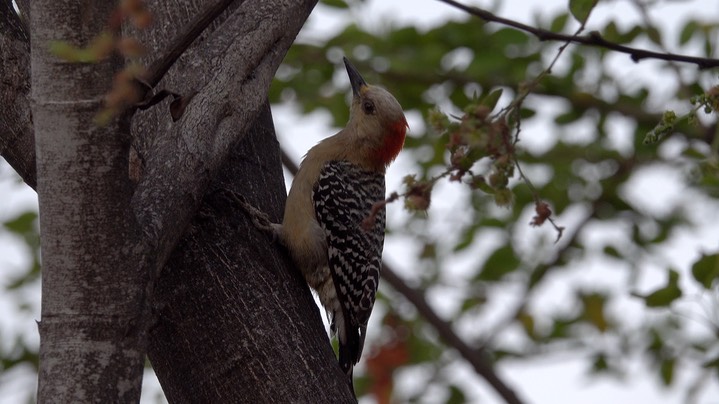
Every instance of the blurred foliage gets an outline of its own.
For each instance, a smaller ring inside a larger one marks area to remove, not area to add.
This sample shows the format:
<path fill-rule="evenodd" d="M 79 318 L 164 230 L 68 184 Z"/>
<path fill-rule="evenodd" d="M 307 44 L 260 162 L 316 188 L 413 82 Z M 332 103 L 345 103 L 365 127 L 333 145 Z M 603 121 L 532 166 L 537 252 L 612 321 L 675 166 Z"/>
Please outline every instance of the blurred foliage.
<path fill-rule="evenodd" d="M 695 250 L 696 263 L 678 269 L 668 255 L 680 234 L 692 232 L 714 218 L 697 218 L 696 212 L 719 210 L 719 138 L 716 123 L 716 89 L 701 84 L 717 80 L 711 73 L 663 62 L 652 64 L 663 78 L 661 87 L 640 81 L 629 84 L 608 65 L 612 52 L 599 48 L 569 46 L 554 69 L 505 122 L 496 118 L 543 71 L 560 46 L 502 26 L 467 18 L 427 29 L 390 25 L 374 31 L 352 24 L 321 43 L 296 43 L 290 50 L 269 92 L 272 103 L 296 103 L 304 113 L 327 111 L 338 128 L 348 120 L 348 85 L 340 59 L 347 54 L 368 82 L 389 88 L 407 111 L 423 116 L 425 124 L 412 126 L 403 154 L 411 156 L 416 166 L 405 178 L 405 192 L 408 208 L 430 208 L 430 215 L 414 212 L 404 227 L 390 229 L 392 235 L 409 236 L 419 244 L 417 273 L 410 282 L 429 296 L 440 295 L 456 302 L 447 317 L 467 341 L 488 351 L 497 364 L 557 354 L 586 359 L 588 376 L 628 377 L 630 358 L 641 358 L 658 383 L 687 391 L 687 401 L 701 393 L 701 386 L 719 379 L 719 297 L 717 241 L 711 239 L 712 251 Z M 379 337 L 367 341 L 365 364 L 355 371 L 357 392 L 384 402 L 420 402 L 428 390 L 449 404 L 470 401 L 473 397 L 453 375 L 461 355 L 448 348 L 414 308 L 383 284 L 377 307 L 386 308 Z M 708 58 L 715 53 L 719 22 L 686 21 L 673 38 L 650 22 L 627 24 L 609 20 L 598 30 L 607 41 L 641 47 L 652 44 L 692 55 L 700 47 Z M 39 278 L 39 260 L 36 215 L 28 212 L 6 221 L 2 229 L 27 243 L 31 263 L 23 275 L 2 286 L 6 295 Z M 675 200 L 665 199 L 660 209 L 647 207 L 634 197 L 637 179 L 651 170 L 676 173 L 683 187 Z M 451 197 L 461 218 L 443 226 L 452 232 L 438 232 L 432 216 L 432 185 L 449 180 L 458 192 Z M 586 19 L 597 1 L 571 0 L 566 11 L 533 24 L 556 32 L 573 33 L 577 21 Z M 24 363 L 37 364 L 37 354 L 20 337 L 2 343 L 0 354 L 2 372 Z M 597 265 L 607 278 L 623 278 L 623 285 L 577 281 L 577 275 Z M 362 0 L 324 0 L 320 3 L 342 13 L 365 7 Z M 557 243 L 555 230 L 529 227 L 550 216 L 567 229 Z M 407 373 L 421 381 L 412 388 L 395 389 L 395 379 Z M 58 53 L 84 60 L 86 50 L 59 45 Z M 456 257 L 473 257 L 460 271 L 452 267 Z M 522 140 L 536 137 L 546 139 L 542 148 Z M 532 186 L 520 179 L 519 166 L 525 170 Z M 562 304 L 551 303 L 554 292 L 560 293 Z M 621 60 L 639 70 L 628 56 Z M 570 292 L 556 292 L 558 282 Z M 603 229 L 607 237 L 592 236 Z"/>
<path fill-rule="evenodd" d="M 682 268 L 675 268 L 662 252 L 675 243 L 678 236 L 703 224 L 693 211 L 702 205 L 709 211 L 719 209 L 719 167 L 715 88 L 702 87 L 699 83 L 716 81 L 711 73 L 663 62 L 654 64 L 672 94 L 641 81 L 629 85 L 608 66 L 610 50 L 570 46 L 548 76 L 543 77 L 514 114 L 502 114 L 556 54 L 559 43 L 546 43 L 519 31 L 469 18 L 422 30 L 412 26 L 385 26 L 380 30 L 368 30 L 354 24 L 321 43 L 297 43 L 290 50 L 270 91 L 272 103 L 293 102 L 306 113 L 322 110 L 331 113 L 334 126 L 341 127 L 348 119 L 348 86 L 340 60 L 346 54 L 369 82 L 389 88 L 407 111 L 423 115 L 424 125 L 413 125 L 403 151 L 417 163 L 415 171 L 406 173 L 403 190 L 390 190 L 413 198 L 404 205 L 413 210 L 430 206 L 429 214 L 412 214 L 405 227 L 391 229 L 392 234 L 409 236 L 417 240 L 421 273 L 412 281 L 429 295 L 440 292 L 459 300 L 452 316 L 456 328 L 468 324 L 485 324 L 464 337 L 490 351 L 496 362 L 526 360 L 539 356 L 570 353 L 587 361 L 588 375 L 610 374 L 622 378 L 628 375 L 629 357 L 645 359 L 646 371 L 654 374 L 658 384 L 683 389 L 689 400 L 701 393 L 701 385 L 719 380 L 718 258 L 709 252 Z M 392 341 L 393 328 L 384 328 L 381 339 L 368 344 L 382 350 L 400 345 L 409 351 L 406 363 L 387 365 L 387 369 L 421 373 L 426 380 L 419 391 L 395 391 L 393 399 L 398 402 L 416 402 L 428 388 L 443 390 L 444 402 L 464 402 L 472 396 L 446 374 L 459 357 L 441 342 L 419 313 L 411 308 L 393 291 L 384 287 L 381 300 L 396 323 L 399 319 L 411 331 L 409 340 Z M 718 24 L 687 20 L 675 39 L 648 21 L 630 26 L 609 20 L 599 31 L 604 39 L 642 48 L 649 43 L 695 54 L 699 43 L 709 57 L 713 56 Z M 684 195 L 657 208 L 646 207 L 632 195 L 638 179 L 648 172 L 664 169 L 678 174 Z M 467 209 L 451 227 L 453 235 L 437 234 L 431 208 L 433 186 L 441 180 L 466 185 L 466 191 L 451 197 Z M 571 34 L 577 26 L 570 16 L 583 21 L 597 1 L 569 1 L 570 10 L 545 20 L 536 19 L 535 26 Z M 376 358 L 369 360 L 357 390 L 386 403 L 388 373 L 381 373 L 382 385 L 372 385 Z M 499 240 L 457 279 L 458 270 L 449 268 L 455 257 L 474 253 L 487 238 Z M 625 279 L 617 287 L 608 282 L 576 282 L 577 274 L 589 265 L 600 266 L 609 278 Z M 567 230 L 555 245 L 556 231 L 528 227 L 530 215 L 535 226 L 551 216 Z M 571 291 L 561 306 L 544 304 L 558 281 Z M 522 140 L 537 133 L 548 140 L 545 147 L 525 147 Z M 699 317 L 700 330 L 690 326 L 687 312 Z M 601 238 L 591 236 L 597 228 L 607 229 L 612 236 Z M 503 313 L 503 319 L 489 321 L 487 312 Z M 331 1 L 339 6 L 362 7 L 355 2 Z M 522 180 L 516 167 L 523 168 L 531 184 Z M 486 293 L 489 288 L 514 294 Z M 642 69 L 626 56 L 626 64 Z M 709 243 L 716 252 L 717 241 Z"/>
<path fill-rule="evenodd" d="M 40 256 L 39 251 L 40 241 L 38 231 L 38 216 L 36 212 L 28 211 L 9 218 L 0 225 L 0 230 L 3 236 L 19 241 L 26 247 L 24 256 L 30 260 L 26 268 L 12 268 L 17 274 L 2 276 L 4 282 L 0 282 L 0 291 L 4 300 L 11 301 L 15 304 L 11 312 L 6 312 L 2 314 L 4 318 L 3 324 L 17 317 L 24 317 L 31 318 L 35 315 L 38 303 L 28 296 L 28 290 L 38 290 L 40 278 Z M 0 375 L 9 374 L 14 370 L 37 372 L 39 357 L 36 339 L 9 327 L 4 329 L 0 325 Z M 25 392 L 28 402 L 33 402 L 34 391 Z M 0 268 L 4 272 L 11 268 Z M 4 379 L 0 376 L 0 387 Z"/>

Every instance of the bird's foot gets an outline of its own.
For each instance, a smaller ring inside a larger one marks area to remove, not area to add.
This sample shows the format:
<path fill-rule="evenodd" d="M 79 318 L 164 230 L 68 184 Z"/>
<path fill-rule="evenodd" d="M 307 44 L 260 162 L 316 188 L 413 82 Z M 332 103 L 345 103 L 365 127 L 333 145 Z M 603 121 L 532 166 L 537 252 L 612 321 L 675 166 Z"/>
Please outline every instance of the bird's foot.
<path fill-rule="evenodd" d="M 231 200 L 242 208 L 249 216 L 254 226 L 259 230 L 270 236 L 275 243 L 278 239 L 281 228 L 281 224 L 273 223 L 267 214 L 250 204 L 243 195 L 238 194 L 233 191 L 225 189 L 228 196 Z"/>

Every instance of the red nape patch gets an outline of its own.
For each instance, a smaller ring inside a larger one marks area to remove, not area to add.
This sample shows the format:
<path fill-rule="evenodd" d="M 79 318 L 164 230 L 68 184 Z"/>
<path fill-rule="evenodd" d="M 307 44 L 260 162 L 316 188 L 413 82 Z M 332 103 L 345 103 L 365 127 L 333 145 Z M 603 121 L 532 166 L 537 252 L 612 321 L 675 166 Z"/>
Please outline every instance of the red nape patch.
<path fill-rule="evenodd" d="M 406 120 L 403 120 L 391 125 L 389 132 L 384 138 L 383 146 L 378 152 L 378 159 L 388 166 L 397 156 L 401 150 L 405 141 L 406 131 L 408 127 Z"/>

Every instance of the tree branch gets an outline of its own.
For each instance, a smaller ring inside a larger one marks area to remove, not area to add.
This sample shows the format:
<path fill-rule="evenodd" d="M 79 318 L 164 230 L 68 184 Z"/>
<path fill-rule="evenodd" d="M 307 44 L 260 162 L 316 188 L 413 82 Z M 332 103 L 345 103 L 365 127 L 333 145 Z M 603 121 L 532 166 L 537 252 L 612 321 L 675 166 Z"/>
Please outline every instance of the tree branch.
<path fill-rule="evenodd" d="M 188 68 L 201 74 L 180 71 L 175 75 L 185 87 L 201 89 L 188 107 L 182 119 L 162 132 L 159 127 L 167 127 L 167 117 L 154 128 L 141 128 L 141 132 L 155 136 L 149 140 L 150 149 L 140 151 L 145 159 L 146 169 L 133 197 L 133 207 L 150 249 L 155 252 L 151 270 L 157 273 L 164 263 L 195 212 L 210 182 L 234 145 L 244 136 L 260 110 L 277 67 L 315 4 L 316 0 L 288 3 L 277 0 L 260 2 L 246 2 L 224 22 L 219 34 L 203 43 L 203 58 Z"/>
<path fill-rule="evenodd" d="M 320 313 L 304 280 L 281 248 L 253 226 L 248 216 L 237 213 L 237 205 L 228 197 L 227 192 L 240 194 L 255 206 L 260 206 L 275 223 L 281 220 L 286 194 L 270 107 L 267 103 L 245 138 L 236 145 L 205 196 L 202 206 L 173 252 L 159 280 L 153 302 L 160 310 L 157 323 L 152 329 L 148 353 L 169 402 L 259 403 L 274 402 L 348 403 L 356 402 L 325 333 Z"/>
<path fill-rule="evenodd" d="M 236 0 L 220 0 L 214 4 L 207 7 L 203 12 L 199 14 L 190 22 L 183 27 L 180 34 L 169 46 L 163 55 L 150 64 L 148 70 L 147 83 L 154 88 L 160 81 L 177 60 L 212 22 L 226 10 Z M 237 3 L 242 4 L 246 0 L 242 0 Z"/>
<path fill-rule="evenodd" d="M 0 153 L 23 179 L 30 186 L 34 189 L 36 185 L 35 160 L 35 146 L 29 98 L 30 86 L 30 71 L 29 58 L 30 52 L 29 37 L 24 24 L 13 8 L 12 0 L 1 0 L 0 5 L 0 48 L 4 56 L 2 60 L 0 88 L 0 104 L 7 106 L 0 114 Z M 182 29 L 180 35 L 171 43 L 160 57 L 150 64 L 146 81 L 151 87 L 155 87 L 177 60 L 203 31 L 236 0 L 221 0 L 209 6 Z M 27 10 L 26 2 L 17 2 L 21 9 Z M 147 87 L 142 87 L 143 92 L 149 91 Z"/>
<path fill-rule="evenodd" d="M 3 57 L 0 61 L 0 105 L 4 106 L 0 110 L 0 153 L 29 186 L 36 188 L 35 143 L 31 113 L 30 94 L 30 45 L 29 36 L 25 26 L 15 11 L 11 0 L 1 0 L 0 5 L 0 53 Z"/>
<path fill-rule="evenodd" d="M 636 63 L 644 59 L 654 59 L 695 64 L 701 69 L 705 69 L 719 67 L 719 59 L 714 59 L 667 53 L 657 52 L 625 46 L 604 39 L 598 31 L 592 31 L 588 35 L 580 36 L 576 36 L 562 34 L 531 26 L 512 20 L 500 17 L 486 10 L 471 6 L 465 5 L 453 0 L 437 0 L 439 1 L 466 12 L 487 22 L 494 22 L 514 28 L 532 34 L 541 41 L 553 41 L 572 42 L 594 47 L 599 47 L 630 55 L 631 59 Z"/>
<path fill-rule="evenodd" d="M 423 293 L 411 287 L 400 278 L 387 264 L 383 262 L 382 279 L 386 281 L 398 292 L 414 305 L 418 311 L 435 329 L 443 340 L 450 346 L 456 349 L 466 361 L 470 363 L 478 374 L 484 378 L 507 403 L 514 404 L 519 404 L 523 402 L 512 388 L 505 383 L 496 372 L 489 356 L 483 348 L 474 348 L 470 346 L 460 337 L 454 331 L 450 323 L 439 317 L 426 300 Z"/>

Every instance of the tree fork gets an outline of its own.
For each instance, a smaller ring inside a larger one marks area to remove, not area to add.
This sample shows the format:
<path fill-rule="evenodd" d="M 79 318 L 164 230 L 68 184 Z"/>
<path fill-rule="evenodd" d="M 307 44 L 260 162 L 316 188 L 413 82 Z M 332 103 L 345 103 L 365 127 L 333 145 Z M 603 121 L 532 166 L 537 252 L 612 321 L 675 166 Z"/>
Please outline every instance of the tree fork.
<path fill-rule="evenodd" d="M 273 221 L 280 221 L 286 196 L 278 148 L 269 107 L 267 103 L 246 137 L 235 147 L 203 201 L 202 207 L 171 256 L 159 279 L 155 294 L 155 304 L 159 309 L 158 321 L 151 331 L 148 353 L 169 402 L 293 402 L 336 403 L 355 402 L 326 336 L 319 313 L 306 284 L 281 248 L 253 226 L 251 220 L 222 190 L 243 194 L 254 206 L 262 206 Z"/>

